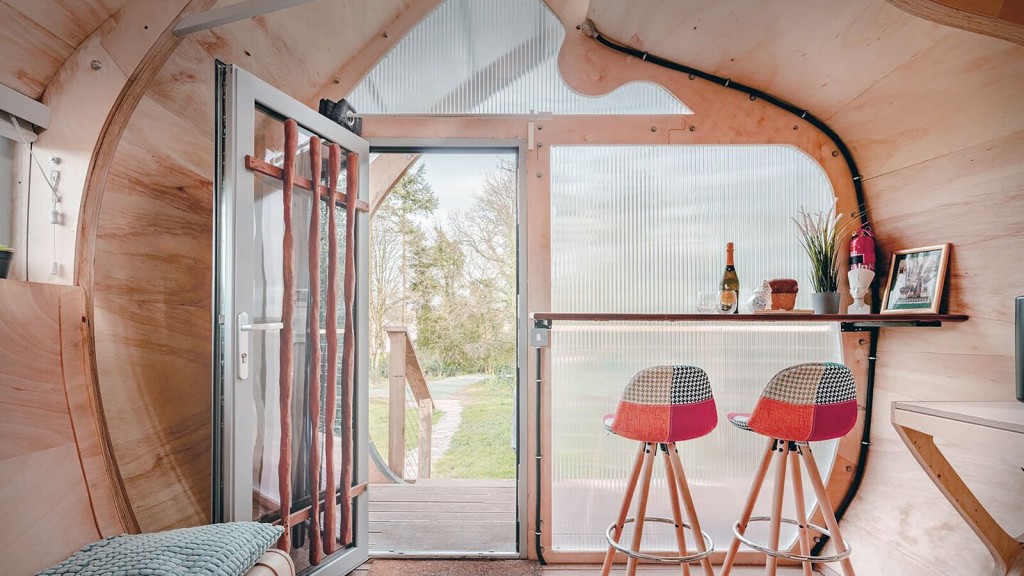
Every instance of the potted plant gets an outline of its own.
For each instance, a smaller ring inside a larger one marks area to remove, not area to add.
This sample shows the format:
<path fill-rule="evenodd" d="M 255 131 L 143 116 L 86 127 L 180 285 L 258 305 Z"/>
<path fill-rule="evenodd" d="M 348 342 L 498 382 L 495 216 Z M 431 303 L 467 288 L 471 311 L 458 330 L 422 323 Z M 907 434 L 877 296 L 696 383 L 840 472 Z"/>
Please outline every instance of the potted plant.
<path fill-rule="evenodd" d="M 793 218 L 800 233 L 800 241 L 811 261 L 811 281 L 813 289 L 812 306 L 816 314 L 838 314 L 840 295 L 838 291 L 840 236 L 850 223 L 839 224 L 843 215 L 830 212 L 817 212 L 810 214 L 801 209 L 798 218 Z"/>
<path fill-rule="evenodd" d="M 13 258 L 13 249 L 6 245 L 0 243 L 0 279 L 7 279 L 11 262 Z"/>

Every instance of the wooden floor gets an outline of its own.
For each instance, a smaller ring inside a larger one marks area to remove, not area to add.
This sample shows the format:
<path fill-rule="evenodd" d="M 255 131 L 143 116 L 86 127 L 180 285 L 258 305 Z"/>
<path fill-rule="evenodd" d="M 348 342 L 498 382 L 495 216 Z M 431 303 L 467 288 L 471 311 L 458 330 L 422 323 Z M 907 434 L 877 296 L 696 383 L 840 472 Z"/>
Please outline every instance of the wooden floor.
<path fill-rule="evenodd" d="M 563 564 L 561 565 L 548 565 L 541 568 L 542 576 L 599 576 L 601 572 L 601 565 L 571 565 Z M 678 576 L 682 573 L 678 566 L 658 566 L 641 564 L 636 571 L 644 576 Z M 764 566 L 735 566 L 730 574 L 736 576 L 760 576 L 764 574 Z M 778 567 L 777 576 L 801 576 L 803 573 L 801 569 L 796 567 Z M 353 571 L 352 576 L 368 576 L 373 559 Z M 611 572 L 611 576 L 623 576 L 625 572 L 624 565 L 616 565 Z M 702 576 L 703 573 L 698 564 L 691 567 L 691 576 Z M 715 574 L 720 573 L 721 565 L 714 565 Z M 819 571 L 814 571 L 815 576 L 820 576 L 824 573 Z"/>
<path fill-rule="evenodd" d="M 478 554 L 509 553 L 516 552 L 516 486 L 514 480 L 459 480 L 425 479 L 410 485 L 371 484 L 369 491 L 370 498 L 369 525 L 371 554 L 460 553 Z"/>

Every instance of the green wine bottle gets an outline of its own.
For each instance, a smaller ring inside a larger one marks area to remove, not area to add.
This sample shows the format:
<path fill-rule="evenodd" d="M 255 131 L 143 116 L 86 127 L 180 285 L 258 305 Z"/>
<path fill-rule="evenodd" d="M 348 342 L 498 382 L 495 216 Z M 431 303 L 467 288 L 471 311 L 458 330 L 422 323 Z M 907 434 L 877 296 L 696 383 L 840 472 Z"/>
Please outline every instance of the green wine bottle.
<path fill-rule="evenodd" d="M 738 313 L 739 307 L 739 298 L 740 286 L 734 263 L 734 245 L 730 241 L 727 245 L 727 254 L 726 265 L 720 285 L 720 307 L 723 312 L 727 312 Z"/>

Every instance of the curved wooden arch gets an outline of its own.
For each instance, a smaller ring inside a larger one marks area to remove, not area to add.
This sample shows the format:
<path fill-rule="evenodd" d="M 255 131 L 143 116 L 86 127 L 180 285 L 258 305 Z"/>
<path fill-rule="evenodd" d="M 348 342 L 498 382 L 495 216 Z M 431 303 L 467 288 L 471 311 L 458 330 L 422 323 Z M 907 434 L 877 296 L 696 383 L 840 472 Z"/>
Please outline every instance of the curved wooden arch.
<path fill-rule="evenodd" d="M 760 100 L 751 101 L 747 95 L 619 54 L 584 36 L 575 26 L 587 12 L 581 3 L 570 0 L 546 0 L 566 28 L 566 36 L 559 55 L 559 70 L 570 87 L 586 95 L 604 95 L 629 82 L 646 81 L 662 86 L 693 110 L 693 115 L 607 116 L 557 116 L 532 122 L 544 131 L 533 132 L 537 148 L 527 153 L 527 185 L 528 209 L 526 238 L 529 265 L 528 280 L 528 310 L 550 311 L 550 188 L 548 160 L 550 147 L 559 145 L 780 144 L 796 147 L 817 163 L 827 176 L 837 199 L 837 210 L 847 214 L 856 213 L 858 204 L 850 170 L 831 140 L 811 124 Z M 457 118 L 373 118 L 364 120 L 364 136 L 372 138 L 426 138 L 528 139 L 533 128 L 527 119 Z M 860 442 L 867 412 L 861 404 L 855 429 L 840 441 L 827 489 L 834 504 L 844 498 L 850 489 L 860 461 Z M 857 376 L 859 398 L 865 398 L 870 340 L 869 335 L 849 333 L 842 335 L 843 358 Z M 558 562 L 600 562 L 600 554 L 556 552 L 544 554 L 547 560 Z M 528 526 L 537 526 L 534 513 L 537 494 L 528 492 Z M 550 492 L 541 494 L 542 520 L 551 516 Z M 545 396 L 540 421 L 550 422 L 550 397 Z M 542 478 L 551 479 L 550 459 L 542 459 Z M 541 530 L 543 547 L 551 550 L 551 531 Z M 542 453 L 551 454 L 551 435 L 542 438 Z M 534 398 L 528 398 L 529 420 L 535 423 Z M 742 553 L 741 562 L 757 562 L 758 554 Z M 530 424 L 528 446 L 535 446 L 534 427 Z M 532 467 L 528 467 L 528 487 L 536 483 Z M 535 370 L 532 357 L 529 373 Z M 821 522 L 819 511 L 813 521 Z M 845 295 L 845 285 L 839 289 Z"/>
<path fill-rule="evenodd" d="M 1024 46 L 1024 3 L 1020 0 L 992 0 L 976 2 L 966 2 L 962 0 L 885 0 L 894 6 L 910 14 L 936 23 L 1006 40 Z"/>
<path fill-rule="evenodd" d="M 287 48 L 310 39 L 275 31 L 268 23 L 285 21 L 284 28 L 308 25 L 301 13 L 286 11 L 180 39 L 170 31 L 181 17 L 210 8 L 217 0 L 189 0 L 147 50 L 109 110 L 91 157 L 82 198 L 76 248 L 75 282 L 87 290 L 95 374 L 106 404 L 113 456 L 118 457 L 129 503 L 139 521 L 134 530 L 160 530 L 210 521 L 210 467 L 211 409 L 208 376 L 211 370 L 212 196 L 212 116 L 200 112 L 213 102 L 212 68 L 215 57 L 246 66 L 245 57 L 261 48 L 266 62 L 296 77 L 304 68 L 279 65 L 296 53 Z M 297 95 L 315 107 L 316 99 L 355 84 L 384 53 L 441 0 L 374 3 L 383 18 L 382 30 L 366 30 L 367 41 L 353 49 L 354 57 L 317 74 L 316 94 Z M 239 27 L 257 29 L 256 47 L 243 44 L 253 34 L 238 34 Z M 388 5 L 397 11 L 393 17 L 386 14 Z M 331 33 L 325 29 L 321 36 L 326 43 Z"/>

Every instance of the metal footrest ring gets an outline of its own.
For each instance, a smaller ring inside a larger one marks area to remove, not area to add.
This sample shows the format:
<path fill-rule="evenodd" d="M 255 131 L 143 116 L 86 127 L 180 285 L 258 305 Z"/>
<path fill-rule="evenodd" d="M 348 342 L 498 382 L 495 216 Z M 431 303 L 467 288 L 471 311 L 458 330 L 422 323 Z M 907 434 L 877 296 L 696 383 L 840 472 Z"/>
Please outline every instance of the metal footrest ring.
<path fill-rule="evenodd" d="M 705 545 L 705 551 L 683 556 L 659 556 L 631 550 L 615 541 L 612 533 L 617 527 L 617 523 L 611 523 L 606 532 L 606 539 L 612 548 L 633 558 L 649 560 L 654 562 L 679 564 L 699 561 L 709 557 L 714 551 L 714 543 L 710 535 L 702 530 L 700 534 Z M 645 516 L 643 521 L 663 523 L 677 526 L 673 520 L 662 517 Z M 636 522 L 634 517 L 625 518 L 623 529 L 625 524 Z M 693 532 L 692 527 L 686 523 L 682 523 L 682 527 Z"/>
<path fill-rule="evenodd" d="M 850 556 L 853 547 L 846 543 L 847 550 L 830 555 L 814 556 L 797 554 L 770 548 L 753 542 L 740 533 L 739 528 L 740 523 L 737 521 L 733 526 L 733 533 L 742 543 L 753 549 L 764 553 L 770 556 L 802 562 L 832 562 L 842 560 Z M 807 527 L 825 536 L 831 537 L 830 532 L 824 528 L 807 522 Z M 772 521 L 770 516 L 756 516 L 749 519 L 747 526 L 754 522 Z M 782 517 L 779 522 L 799 526 L 799 522 L 793 519 Z"/>

